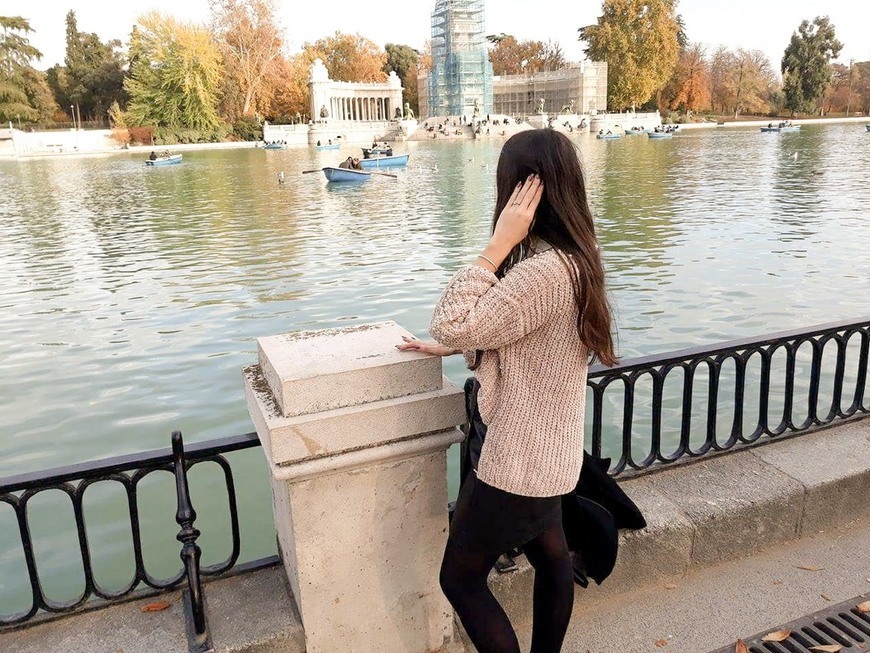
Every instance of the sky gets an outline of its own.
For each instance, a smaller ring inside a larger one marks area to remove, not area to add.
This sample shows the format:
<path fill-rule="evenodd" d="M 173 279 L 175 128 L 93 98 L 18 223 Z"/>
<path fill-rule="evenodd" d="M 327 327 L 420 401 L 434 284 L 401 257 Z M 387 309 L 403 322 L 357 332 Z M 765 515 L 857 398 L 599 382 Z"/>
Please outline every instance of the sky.
<path fill-rule="evenodd" d="M 784 49 L 801 21 L 822 14 L 829 15 L 844 46 L 839 61 L 870 61 L 870 0 L 742 0 L 679 0 L 678 11 L 684 18 L 689 40 L 702 42 L 711 48 L 721 45 L 763 50 L 778 71 Z M 298 51 L 302 44 L 338 31 L 361 34 L 382 45 L 388 42 L 403 43 L 419 49 L 430 35 L 430 15 L 436 0 L 331 0 L 321 3 L 311 3 L 300 0 L 275 0 L 290 52 Z M 116 38 L 126 42 L 136 17 L 152 9 L 171 14 L 180 19 L 201 22 L 208 20 L 208 0 L 122 0 L 107 4 L 106 0 L 0 0 L 0 15 L 20 15 L 28 19 L 35 31 L 30 42 L 45 55 L 36 67 L 44 69 L 64 60 L 65 16 L 70 9 L 75 10 L 80 31 L 95 32 L 104 40 Z M 595 22 L 600 12 L 601 0 L 487 0 L 487 33 L 507 33 L 521 39 L 556 40 L 571 61 L 583 58 L 583 44 L 577 41 L 577 28 Z"/>

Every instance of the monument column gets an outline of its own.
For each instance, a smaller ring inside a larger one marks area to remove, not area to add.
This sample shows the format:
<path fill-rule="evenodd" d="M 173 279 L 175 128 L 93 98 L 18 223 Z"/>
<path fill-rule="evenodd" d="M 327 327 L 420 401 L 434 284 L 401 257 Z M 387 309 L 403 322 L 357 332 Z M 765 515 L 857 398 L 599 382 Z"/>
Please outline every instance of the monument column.
<path fill-rule="evenodd" d="M 448 529 L 446 470 L 446 449 L 463 438 L 456 426 L 464 421 L 463 391 L 442 376 L 441 358 L 394 348 L 408 332 L 392 321 L 323 331 L 292 333 L 258 339 L 258 364 L 244 368 L 246 401 L 268 462 L 275 522 L 283 563 L 305 632 L 307 653 L 427 653 L 464 651 L 455 632 L 452 610 L 439 588 L 438 574 Z"/>

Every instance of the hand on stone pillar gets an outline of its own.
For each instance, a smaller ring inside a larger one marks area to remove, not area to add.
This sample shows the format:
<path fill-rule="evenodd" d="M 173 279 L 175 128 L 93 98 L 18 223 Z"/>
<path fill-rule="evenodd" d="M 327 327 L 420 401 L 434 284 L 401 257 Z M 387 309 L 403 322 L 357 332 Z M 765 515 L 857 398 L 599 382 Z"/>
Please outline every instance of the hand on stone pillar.
<path fill-rule="evenodd" d="M 410 338 L 403 336 L 404 343 L 395 346 L 401 351 L 417 351 L 431 355 L 442 356 L 448 356 L 461 353 L 461 350 L 452 349 L 444 346 L 436 342 L 427 342 L 421 341 L 415 338 Z"/>

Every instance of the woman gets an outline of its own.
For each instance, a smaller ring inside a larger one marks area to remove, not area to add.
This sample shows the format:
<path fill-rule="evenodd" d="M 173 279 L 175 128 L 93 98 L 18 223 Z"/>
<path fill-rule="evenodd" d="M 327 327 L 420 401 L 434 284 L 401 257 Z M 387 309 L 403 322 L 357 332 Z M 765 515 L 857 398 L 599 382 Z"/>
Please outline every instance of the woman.
<path fill-rule="evenodd" d="M 497 166 L 497 200 L 491 240 L 472 265 L 461 268 L 448 284 L 436 306 L 430 328 L 436 344 L 407 339 L 399 348 L 443 356 L 463 352 L 480 381 L 479 410 L 488 429 L 476 473 L 469 474 L 459 493 L 440 575 L 442 587 L 479 653 L 519 653 L 518 641 L 508 618 L 487 587 L 487 576 L 500 554 L 520 546 L 535 570 L 532 653 L 557 653 L 561 648 L 573 606 L 572 564 L 561 522 L 561 496 L 575 489 L 582 463 L 586 376 L 590 357 L 609 365 L 616 362 L 611 332 L 611 314 L 605 293 L 604 274 L 577 153 L 569 138 L 553 130 L 523 131 L 506 141 Z"/>

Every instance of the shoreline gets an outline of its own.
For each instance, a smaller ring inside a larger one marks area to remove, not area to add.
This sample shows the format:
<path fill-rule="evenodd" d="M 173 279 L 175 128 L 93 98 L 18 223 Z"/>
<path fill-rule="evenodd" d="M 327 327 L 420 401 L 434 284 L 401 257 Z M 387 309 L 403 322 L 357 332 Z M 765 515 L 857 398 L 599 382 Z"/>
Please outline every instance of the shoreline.
<path fill-rule="evenodd" d="M 227 141 L 214 143 L 194 143 L 165 146 L 138 145 L 125 148 L 102 149 L 89 151 L 53 152 L 44 152 L 20 155 L 14 154 L 0 154 L 0 161 L 17 161 L 66 158 L 95 157 L 134 153 L 149 153 L 153 150 L 167 149 L 179 153 L 188 151 L 238 149 L 256 149 L 259 141 Z M 726 122 L 674 123 L 681 130 L 711 129 L 720 128 L 743 128 L 764 127 L 771 123 L 776 124 L 785 119 L 758 119 Z M 796 125 L 834 124 L 870 124 L 870 116 L 815 118 L 792 119 L 791 122 Z M 506 139 L 516 131 L 510 129 L 511 133 L 504 136 L 493 134 L 471 138 L 464 136 L 442 137 L 430 140 L 461 142 L 476 140 L 484 140 L 488 141 Z M 298 150 L 312 148 L 311 144 L 288 144 L 287 150 Z M 410 138 L 406 141 L 425 142 L 430 138 Z M 526 123 L 526 129 L 534 127 Z M 589 130 L 577 133 L 589 134 Z"/>

